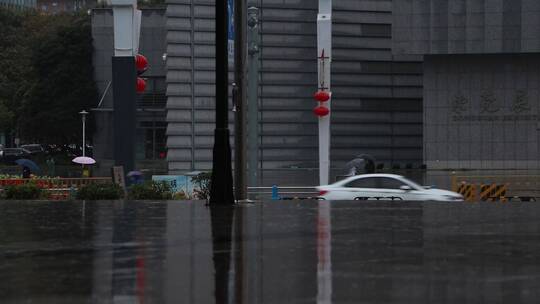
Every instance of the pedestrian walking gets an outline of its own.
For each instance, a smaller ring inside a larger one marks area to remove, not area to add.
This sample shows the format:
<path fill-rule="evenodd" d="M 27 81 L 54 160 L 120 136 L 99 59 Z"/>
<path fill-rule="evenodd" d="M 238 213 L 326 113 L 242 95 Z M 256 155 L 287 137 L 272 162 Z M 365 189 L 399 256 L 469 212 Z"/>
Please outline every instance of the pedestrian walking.
<path fill-rule="evenodd" d="M 31 172 L 30 168 L 26 167 L 28 166 L 23 166 L 23 170 L 22 175 L 23 179 L 27 179 L 31 177 Z"/>
<path fill-rule="evenodd" d="M 51 156 L 49 156 L 46 161 L 47 168 L 47 172 L 49 177 L 55 177 L 55 161 L 53 157 Z"/>

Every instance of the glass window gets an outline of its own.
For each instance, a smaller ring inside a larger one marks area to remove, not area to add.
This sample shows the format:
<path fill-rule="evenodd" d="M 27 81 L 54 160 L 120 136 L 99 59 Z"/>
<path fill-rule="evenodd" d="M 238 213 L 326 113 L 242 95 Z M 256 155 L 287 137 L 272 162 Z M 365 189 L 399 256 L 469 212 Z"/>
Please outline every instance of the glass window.
<path fill-rule="evenodd" d="M 164 159 L 166 156 L 166 129 L 162 128 L 157 128 L 153 129 L 145 129 L 145 159 Z"/>
<path fill-rule="evenodd" d="M 166 94 L 166 83 L 164 77 L 146 77 L 146 88 L 143 94 L 138 94 L 138 107 L 143 108 L 165 108 L 167 99 Z"/>
<path fill-rule="evenodd" d="M 166 143 L 167 139 L 166 132 L 167 123 L 164 121 L 158 121 L 154 120 L 152 121 L 140 121 L 137 130 L 137 146 L 138 148 L 136 153 L 138 161 L 144 159 L 149 160 L 166 159 Z"/>
<path fill-rule="evenodd" d="M 376 178 L 362 178 L 360 179 L 359 179 L 352 181 L 345 185 L 345 187 L 352 188 L 377 188 Z"/>
<path fill-rule="evenodd" d="M 392 178 L 382 177 L 373 177 L 369 178 L 364 178 L 353 181 L 345 185 L 345 187 L 354 188 L 365 188 L 386 189 L 400 189 L 400 187 L 406 184 L 398 180 Z"/>
<path fill-rule="evenodd" d="M 399 190 L 401 186 L 406 185 L 406 184 L 398 180 L 392 178 L 388 178 L 382 177 L 377 179 L 379 179 L 379 188 L 386 189 L 397 189 Z"/>
<path fill-rule="evenodd" d="M 157 93 L 165 93 L 166 91 L 166 83 L 165 78 L 156 78 L 155 81 L 154 85 L 155 87 L 154 91 Z"/>

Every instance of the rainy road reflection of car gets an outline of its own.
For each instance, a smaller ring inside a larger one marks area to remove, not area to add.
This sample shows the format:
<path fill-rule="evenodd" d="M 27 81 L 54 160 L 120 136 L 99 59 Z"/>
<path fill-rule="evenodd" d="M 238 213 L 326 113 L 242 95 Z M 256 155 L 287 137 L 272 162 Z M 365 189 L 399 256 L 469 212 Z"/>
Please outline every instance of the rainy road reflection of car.
<path fill-rule="evenodd" d="M 0 295 L 3 303 L 341 303 L 477 303 L 488 300 L 492 303 L 539 303 L 540 207 L 532 203 L 465 203 L 441 204 L 341 201 L 276 201 L 231 207 L 208 207 L 202 202 L 4 202 L 0 203 Z"/>

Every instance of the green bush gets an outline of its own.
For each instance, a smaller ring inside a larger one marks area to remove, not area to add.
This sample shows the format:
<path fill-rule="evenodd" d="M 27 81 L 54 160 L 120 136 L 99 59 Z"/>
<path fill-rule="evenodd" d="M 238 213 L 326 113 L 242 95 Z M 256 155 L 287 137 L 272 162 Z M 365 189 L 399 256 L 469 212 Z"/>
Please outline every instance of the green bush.
<path fill-rule="evenodd" d="M 115 200 L 120 199 L 124 197 L 124 192 L 121 186 L 111 183 L 105 184 L 91 184 L 84 186 L 77 191 L 76 198 L 80 200 Z"/>
<path fill-rule="evenodd" d="M 129 199 L 138 200 L 168 200 L 173 198 L 172 189 L 169 183 L 166 182 L 148 181 L 143 184 L 138 184 L 131 186 L 128 195 Z"/>
<path fill-rule="evenodd" d="M 23 184 L 10 186 L 7 186 L 4 190 L 4 196 L 6 199 L 23 200 L 27 200 L 38 199 L 41 197 L 42 191 L 35 183 L 27 183 Z"/>

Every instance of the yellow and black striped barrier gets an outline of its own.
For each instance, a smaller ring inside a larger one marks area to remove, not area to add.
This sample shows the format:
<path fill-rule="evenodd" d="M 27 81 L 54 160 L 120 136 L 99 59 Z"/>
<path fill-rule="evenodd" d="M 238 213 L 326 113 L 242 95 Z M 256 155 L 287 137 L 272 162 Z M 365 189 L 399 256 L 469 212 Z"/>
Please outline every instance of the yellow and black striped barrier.
<path fill-rule="evenodd" d="M 476 185 L 474 184 L 461 183 L 458 187 L 456 192 L 464 196 L 464 200 L 467 201 L 476 201 Z"/>
<path fill-rule="evenodd" d="M 461 176 L 455 175 L 451 176 L 451 181 L 452 191 L 457 192 L 463 195 L 466 201 L 489 201 L 512 202 L 535 202 L 540 201 L 540 175 L 527 175 L 503 175 L 481 176 Z"/>
<path fill-rule="evenodd" d="M 509 187 L 505 184 L 498 184 L 492 183 L 494 184 L 482 184 L 480 187 L 480 200 L 483 201 L 499 201 L 506 202 L 507 200 L 506 196 L 508 188 Z"/>

